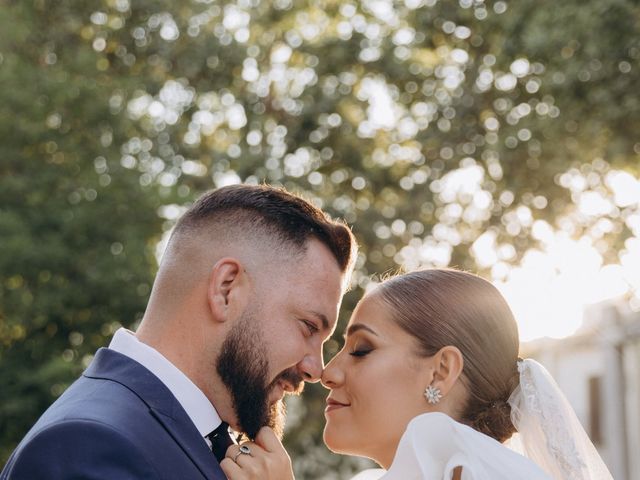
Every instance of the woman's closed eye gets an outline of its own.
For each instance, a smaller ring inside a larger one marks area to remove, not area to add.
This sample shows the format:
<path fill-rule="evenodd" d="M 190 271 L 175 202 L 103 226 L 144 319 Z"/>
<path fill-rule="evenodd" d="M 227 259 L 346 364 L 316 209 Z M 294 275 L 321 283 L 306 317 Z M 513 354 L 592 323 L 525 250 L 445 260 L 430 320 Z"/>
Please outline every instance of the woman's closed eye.
<path fill-rule="evenodd" d="M 367 355 L 373 351 L 373 348 L 367 345 L 355 345 L 349 352 L 350 355 L 354 357 L 363 357 Z"/>

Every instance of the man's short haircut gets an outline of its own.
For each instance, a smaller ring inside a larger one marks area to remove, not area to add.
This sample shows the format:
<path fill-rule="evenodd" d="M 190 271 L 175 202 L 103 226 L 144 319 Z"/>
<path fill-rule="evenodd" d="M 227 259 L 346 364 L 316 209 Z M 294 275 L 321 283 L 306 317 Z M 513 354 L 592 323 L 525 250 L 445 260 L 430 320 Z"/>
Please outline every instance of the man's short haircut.
<path fill-rule="evenodd" d="M 322 211 L 305 200 L 282 189 L 266 185 L 232 185 L 207 192 L 201 196 L 181 218 L 175 227 L 174 234 L 178 236 L 209 228 L 213 224 L 234 229 L 239 227 L 246 236 L 266 234 L 282 247 L 293 247 L 300 252 L 305 252 L 307 241 L 315 237 L 331 251 L 343 273 L 350 274 L 358 248 L 350 228 L 342 223 L 331 219 Z"/>

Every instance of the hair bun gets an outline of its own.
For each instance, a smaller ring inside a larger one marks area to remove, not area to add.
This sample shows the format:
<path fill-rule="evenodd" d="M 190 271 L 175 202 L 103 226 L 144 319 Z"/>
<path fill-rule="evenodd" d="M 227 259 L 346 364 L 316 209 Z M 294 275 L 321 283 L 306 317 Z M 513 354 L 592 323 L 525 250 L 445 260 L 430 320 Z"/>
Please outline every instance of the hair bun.
<path fill-rule="evenodd" d="M 498 400 L 488 404 L 471 417 L 471 427 L 480 432 L 489 436 L 502 443 L 509 439 L 516 431 L 511 419 L 511 408 L 507 401 L 503 400 Z"/>

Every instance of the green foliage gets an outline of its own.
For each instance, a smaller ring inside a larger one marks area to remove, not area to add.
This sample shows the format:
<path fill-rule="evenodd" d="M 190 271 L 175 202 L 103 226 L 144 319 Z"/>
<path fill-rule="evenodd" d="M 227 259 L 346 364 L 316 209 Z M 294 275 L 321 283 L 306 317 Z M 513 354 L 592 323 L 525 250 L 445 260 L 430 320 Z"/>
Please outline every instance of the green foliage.
<path fill-rule="evenodd" d="M 133 132 L 127 121 L 115 121 L 108 102 L 115 81 L 96 69 L 96 59 L 91 47 L 76 36 L 83 15 L 79 7 L 72 15 L 40 5 L 17 2 L 3 7 L 0 17 L 0 139 L 0 351 L 2 398 L 0 403 L 1 459 L 6 459 L 17 442 L 41 413 L 81 371 L 95 350 L 104 345 L 117 324 L 131 324 L 142 313 L 153 276 L 153 240 L 158 236 L 161 223 L 155 211 L 158 200 L 153 190 L 140 188 L 138 175 L 120 166 L 120 143 Z"/>
<path fill-rule="evenodd" d="M 2 400 L 0 404 L 0 457 L 5 458 L 39 413 L 63 390 L 118 324 L 132 324 L 143 310 L 154 270 L 153 250 L 163 221 L 168 229 L 179 207 L 204 190 L 233 181 L 268 182 L 295 190 L 352 224 L 363 249 L 353 291 L 344 303 L 343 323 L 372 274 L 417 265 L 457 265 L 475 270 L 487 268 L 469 250 L 483 232 L 494 232 L 497 247 L 506 246 L 503 262 L 515 263 L 536 241 L 531 228 L 537 218 L 574 236 L 593 235 L 605 257 L 614 262 L 630 229 L 627 220 L 637 207 L 620 205 L 599 216 L 581 213 L 575 204 L 584 190 L 612 197 L 605 177 L 613 167 L 638 175 L 640 115 L 639 29 L 640 9 L 631 0 L 567 1 L 434 1 L 237 0 L 55 2 L 37 0 L 4 2 L 0 7 L 0 349 Z M 300 478 L 329 478 L 353 468 L 349 461 L 328 455 L 320 441 L 322 389 L 313 387 L 292 409 L 292 420 L 286 439 Z M 339 342 L 329 342 L 326 354 L 337 351 Z M 585 185 L 575 189 L 571 180 L 580 177 Z"/>

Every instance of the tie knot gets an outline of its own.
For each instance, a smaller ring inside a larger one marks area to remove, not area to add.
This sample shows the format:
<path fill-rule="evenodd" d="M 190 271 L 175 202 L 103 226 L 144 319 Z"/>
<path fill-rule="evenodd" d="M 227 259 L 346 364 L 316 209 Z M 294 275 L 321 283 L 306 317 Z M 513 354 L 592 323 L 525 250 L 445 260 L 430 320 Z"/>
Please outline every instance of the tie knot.
<path fill-rule="evenodd" d="M 211 442 L 212 446 L 212 450 L 219 463 L 224 458 L 227 448 L 234 443 L 228 429 L 229 425 L 223 421 L 217 428 L 210 433 L 207 437 Z"/>
<path fill-rule="evenodd" d="M 215 429 L 210 433 L 206 436 L 210 439 L 222 434 L 227 434 L 228 436 L 228 431 L 229 425 L 225 422 L 221 422 L 221 424 Z"/>

